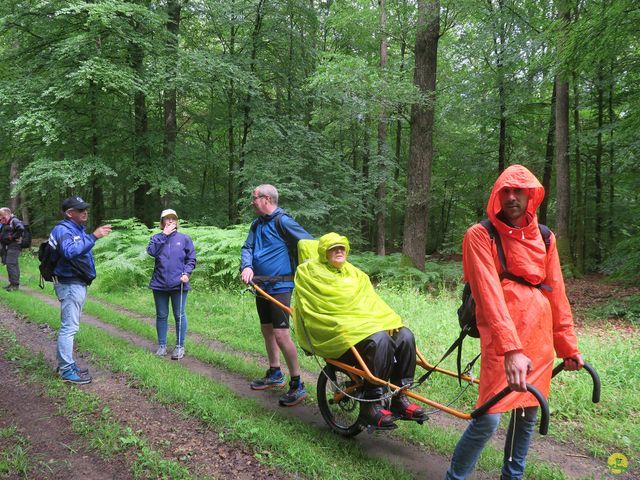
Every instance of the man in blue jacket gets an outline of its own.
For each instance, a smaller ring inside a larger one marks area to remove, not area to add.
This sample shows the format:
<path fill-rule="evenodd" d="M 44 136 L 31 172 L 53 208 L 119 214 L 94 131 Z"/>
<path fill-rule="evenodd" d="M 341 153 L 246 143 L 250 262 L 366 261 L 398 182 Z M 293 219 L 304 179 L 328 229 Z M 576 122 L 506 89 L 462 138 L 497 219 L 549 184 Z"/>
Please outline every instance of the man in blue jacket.
<path fill-rule="evenodd" d="M 86 298 L 87 288 L 96 277 L 93 255 L 91 251 L 97 239 L 104 237 L 111 232 L 111 225 L 100 226 L 91 234 L 86 234 L 84 225 L 87 221 L 89 205 L 79 195 L 63 200 L 62 207 L 64 219 L 57 224 L 52 231 L 48 241 L 51 247 L 56 251 L 58 258 L 54 272 L 54 288 L 61 305 L 61 325 L 58 333 L 57 346 L 58 371 L 63 381 L 81 385 L 92 382 L 87 370 L 78 368 L 73 358 L 73 348 L 74 336 L 79 330 L 81 313 Z"/>
<path fill-rule="evenodd" d="M 255 188 L 252 195 L 252 204 L 258 217 L 252 224 L 248 235 L 241 252 L 241 280 L 247 284 L 254 282 L 259 283 L 264 290 L 285 305 L 289 306 L 294 283 L 293 278 L 296 262 L 295 253 L 298 240 L 314 238 L 278 206 L 278 192 L 274 186 L 265 184 Z M 293 406 L 301 402 L 308 395 L 301 380 L 296 347 L 290 336 L 288 314 L 270 301 L 258 296 L 255 301 L 267 352 L 270 367 L 263 378 L 253 380 L 249 386 L 255 390 L 285 386 L 285 379 L 280 367 L 280 352 L 283 353 L 291 378 L 289 391 L 280 397 L 279 402 L 281 406 Z"/>

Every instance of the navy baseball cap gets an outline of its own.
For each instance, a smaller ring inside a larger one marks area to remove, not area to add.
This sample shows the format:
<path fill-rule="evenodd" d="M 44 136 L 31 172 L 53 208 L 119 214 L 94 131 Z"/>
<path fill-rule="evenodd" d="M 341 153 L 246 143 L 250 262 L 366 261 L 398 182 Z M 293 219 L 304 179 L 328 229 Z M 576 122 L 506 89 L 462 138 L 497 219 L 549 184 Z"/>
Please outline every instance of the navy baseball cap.
<path fill-rule="evenodd" d="M 64 200 L 62 204 L 62 211 L 66 211 L 70 209 L 76 209 L 81 210 L 89 208 L 90 204 L 86 202 L 79 196 L 73 196 L 75 197 L 70 197 Z"/>

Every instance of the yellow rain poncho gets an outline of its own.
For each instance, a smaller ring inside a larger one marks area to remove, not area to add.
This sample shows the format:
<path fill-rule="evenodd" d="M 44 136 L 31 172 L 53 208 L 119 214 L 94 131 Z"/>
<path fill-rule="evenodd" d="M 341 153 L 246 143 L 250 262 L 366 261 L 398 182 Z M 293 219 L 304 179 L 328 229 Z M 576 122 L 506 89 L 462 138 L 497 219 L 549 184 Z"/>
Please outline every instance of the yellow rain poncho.
<path fill-rule="evenodd" d="M 401 318 L 378 296 L 366 274 L 346 261 L 339 270 L 327 263 L 326 252 L 331 246 L 343 244 L 348 255 L 349 249 L 348 239 L 336 233 L 328 233 L 319 239 L 318 257 L 298 266 L 295 277 L 294 304 L 293 316 L 297 340 L 302 348 L 325 358 L 338 358 L 352 346 L 372 334 L 380 331 L 397 329 L 403 326 Z"/>

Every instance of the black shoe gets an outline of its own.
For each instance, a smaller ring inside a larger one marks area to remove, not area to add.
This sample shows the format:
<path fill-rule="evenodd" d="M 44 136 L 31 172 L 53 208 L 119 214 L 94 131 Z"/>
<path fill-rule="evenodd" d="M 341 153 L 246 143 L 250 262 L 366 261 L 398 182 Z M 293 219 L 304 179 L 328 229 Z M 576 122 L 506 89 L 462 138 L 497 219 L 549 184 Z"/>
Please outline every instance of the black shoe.
<path fill-rule="evenodd" d="M 391 411 L 384 409 L 382 405 L 378 402 L 362 402 L 359 419 L 361 424 L 373 427 L 373 429 L 382 430 L 392 430 L 398 427 L 394 422 L 394 417 Z"/>
<path fill-rule="evenodd" d="M 4 289 L 9 292 L 11 291 L 15 291 L 19 289 L 19 285 L 10 284 L 6 286 L 5 285 Z"/>
<path fill-rule="evenodd" d="M 391 411 L 398 417 L 403 420 L 407 420 L 424 421 L 427 417 L 426 411 L 415 403 L 412 403 L 404 393 L 400 393 L 392 398 L 391 405 Z"/>

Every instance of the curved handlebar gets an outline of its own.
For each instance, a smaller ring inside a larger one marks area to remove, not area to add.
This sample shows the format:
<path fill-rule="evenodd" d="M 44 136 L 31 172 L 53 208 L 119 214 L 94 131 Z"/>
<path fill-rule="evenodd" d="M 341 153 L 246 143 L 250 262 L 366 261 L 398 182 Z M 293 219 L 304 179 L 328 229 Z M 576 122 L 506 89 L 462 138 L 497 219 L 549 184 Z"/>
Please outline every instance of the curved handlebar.
<path fill-rule="evenodd" d="M 589 364 L 585 362 L 583 368 L 589 373 L 592 378 L 593 383 L 592 402 L 597 404 L 600 400 L 601 384 L 599 376 L 593 367 Z M 551 376 L 554 377 L 559 373 L 564 370 L 564 361 L 555 367 Z"/>
<path fill-rule="evenodd" d="M 539 431 L 541 435 L 545 435 L 548 433 L 549 419 L 549 408 L 548 403 L 545 398 L 540 392 L 540 391 L 533 386 L 527 383 L 526 386 L 528 392 L 535 396 L 540 406 L 541 413 L 540 426 Z M 476 418 L 484 414 L 494 405 L 513 391 L 510 386 L 507 386 L 482 405 L 470 413 L 471 418 Z"/>

